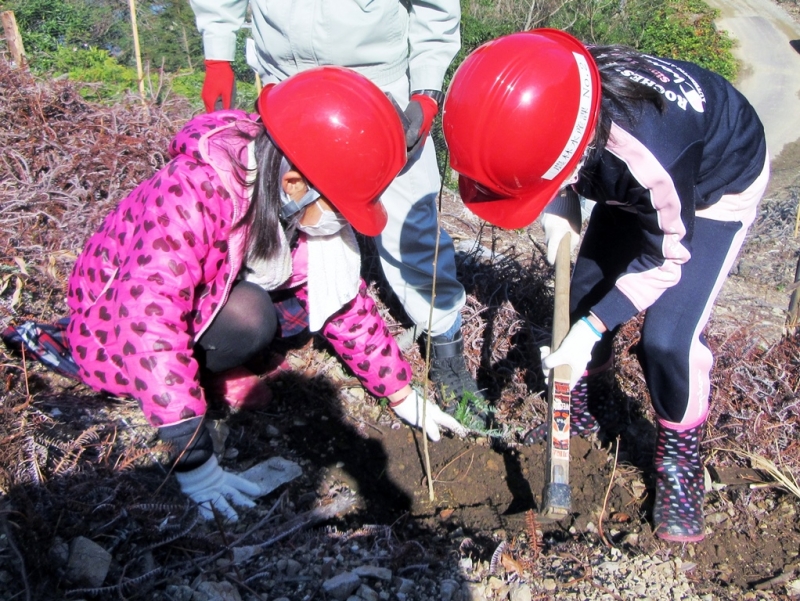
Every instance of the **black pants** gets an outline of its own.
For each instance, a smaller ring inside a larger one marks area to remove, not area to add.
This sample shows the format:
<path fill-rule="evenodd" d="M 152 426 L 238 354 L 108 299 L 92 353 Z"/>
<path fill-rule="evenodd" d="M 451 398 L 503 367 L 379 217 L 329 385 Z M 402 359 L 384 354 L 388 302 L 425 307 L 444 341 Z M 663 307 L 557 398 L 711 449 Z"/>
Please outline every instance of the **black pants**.
<path fill-rule="evenodd" d="M 218 373 L 242 365 L 267 348 L 275 337 L 278 322 L 275 308 L 268 292 L 259 286 L 245 281 L 240 281 L 234 284 L 228 299 L 210 325 L 195 345 L 195 356 L 202 367 L 211 372 Z"/>

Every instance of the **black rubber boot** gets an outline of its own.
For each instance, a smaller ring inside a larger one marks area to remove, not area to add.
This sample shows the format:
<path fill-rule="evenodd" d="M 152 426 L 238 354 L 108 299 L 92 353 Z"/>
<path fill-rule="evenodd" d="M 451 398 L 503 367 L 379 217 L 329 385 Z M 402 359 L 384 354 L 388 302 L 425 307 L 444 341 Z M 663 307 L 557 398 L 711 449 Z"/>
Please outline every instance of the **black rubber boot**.
<path fill-rule="evenodd" d="M 705 528 L 703 507 L 705 492 L 703 463 L 700 457 L 700 442 L 702 425 L 685 431 L 669 430 L 659 423 L 658 427 L 654 460 L 656 481 L 653 514 L 654 533 L 661 539 L 677 542 L 699 542 L 705 537 Z"/>
<path fill-rule="evenodd" d="M 467 368 L 464 356 L 464 345 L 461 332 L 458 332 L 451 341 L 441 336 L 433 337 L 431 341 L 431 359 L 428 377 L 435 384 L 437 396 L 440 404 L 449 414 L 458 416 L 459 406 L 463 408 L 465 403 L 469 412 L 483 422 L 483 427 L 489 427 L 491 420 L 491 416 L 487 410 L 486 400 Z"/>

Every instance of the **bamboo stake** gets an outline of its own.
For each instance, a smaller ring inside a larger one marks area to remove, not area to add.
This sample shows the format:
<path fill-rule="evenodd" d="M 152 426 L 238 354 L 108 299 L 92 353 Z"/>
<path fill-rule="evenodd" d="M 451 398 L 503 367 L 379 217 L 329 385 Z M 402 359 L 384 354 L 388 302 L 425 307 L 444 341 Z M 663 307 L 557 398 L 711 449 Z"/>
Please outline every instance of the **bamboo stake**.
<path fill-rule="evenodd" d="M 190 49 L 187 36 L 185 27 L 182 24 L 181 28 L 182 32 L 182 38 L 185 52 L 187 56 L 188 68 L 193 72 L 193 66 L 191 58 Z"/>
<path fill-rule="evenodd" d="M 433 318 L 433 311 L 435 302 L 439 248 L 442 225 L 441 221 L 442 203 L 442 196 L 444 185 L 443 177 L 440 182 L 440 187 L 438 196 L 437 225 L 433 263 L 432 290 L 428 320 L 428 325 L 426 334 L 425 371 L 424 387 L 423 392 L 422 425 L 423 455 L 425 460 L 425 469 L 428 485 L 429 501 L 434 502 L 435 496 L 431 467 L 427 433 L 425 427 L 427 416 L 427 405 L 428 375 L 430 368 L 432 341 L 431 329 Z"/>
<path fill-rule="evenodd" d="M 143 72 L 140 47 L 136 15 L 136 9 L 135 0 L 129 0 L 130 12 L 135 54 L 137 69 L 137 74 L 139 89 L 143 104 L 145 102 L 144 74 Z"/>

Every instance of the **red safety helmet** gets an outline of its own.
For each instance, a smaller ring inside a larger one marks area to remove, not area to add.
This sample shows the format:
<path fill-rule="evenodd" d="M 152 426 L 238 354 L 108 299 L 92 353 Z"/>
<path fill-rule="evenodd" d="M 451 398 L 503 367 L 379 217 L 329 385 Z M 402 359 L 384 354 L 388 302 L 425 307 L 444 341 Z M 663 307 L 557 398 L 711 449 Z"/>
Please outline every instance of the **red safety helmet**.
<path fill-rule="evenodd" d="M 269 135 L 290 161 L 326 199 L 332 203 L 358 232 L 371 236 L 380 234 L 387 222 L 387 215 L 379 197 L 406 164 L 406 151 L 404 131 L 399 117 L 391 102 L 379 88 L 365 77 L 349 69 L 325 65 L 293 75 L 280 83 L 263 88 L 257 102 L 258 110 Z"/>
<path fill-rule="evenodd" d="M 459 175 L 459 189 L 463 202 L 475 214 L 493 224 L 509 229 L 524 227 L 533 222 L 575 170 L 593 136 L 599 111 L 601 94 L 599 71 L 584 45 L 567 33 L 552 29 L 539 29 L 504 36 L 480 46 L 467 57 L 455 72 L 444 102 L 443 128 L 450 155 L 451 166 Z"/>

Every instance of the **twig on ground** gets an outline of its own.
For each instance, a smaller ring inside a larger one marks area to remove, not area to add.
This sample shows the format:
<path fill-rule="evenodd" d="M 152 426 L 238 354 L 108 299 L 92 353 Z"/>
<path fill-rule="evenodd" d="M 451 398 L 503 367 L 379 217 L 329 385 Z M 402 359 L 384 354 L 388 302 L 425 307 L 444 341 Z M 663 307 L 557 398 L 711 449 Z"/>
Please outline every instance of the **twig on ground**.
<path fill-rule="evenodd" d="M 784 488 L 788 492 L 799 498 L 800 498 L 800 487 L 794 475 L 787 471 L 781 470 L 781 468 L 772 461 L 767 458 L 747 451 L 734 449 L 719 449 L 726 451 L 742 456 L 747 457 L 751 462 L 753 469 L 761 470 L 773 477 L 780 487 Z"/>
<path fill-rule="evenodd" d="M 607 489 L 605 494 L 601 511 L 598 521 L 598 532 L 603 543 L 608 547 L 612 546 L 605 536 L 603 528 L 603 523 L 610 491 L 613 485 L 617 466 L 620 442 L 620 437 L 617 436 L 616 440 L 614 460 L 612 468 L 612 471 Z"/>
<path fill-rule="evenodd" d="M 439 470 L 434 478 L 434 482 L 446 483 L 455 482 L 459 479 L 464 477 L 470 470 L 474 460 L 474 450 L 471 457 L 469 465 L 464 473 L 455 480 L 447 481 L 443 481 L 438 479 L 444 470 L 468 452 L 471 450 L 468 448 L 458 455 Z"/>
<path fill-rule="evenodd" d="M 272 538 L 257 545 L 261 549 L 267 548 L 292 533 L 305 528 L 310 527 L 319 523 L 348 512 L 353 509 L 356 503 L 356 498 L 349 495 L 341 494 L 333 499 L 330 503 L 314 508 L 291 519 L 279 527 L 278 531 Z"/>

